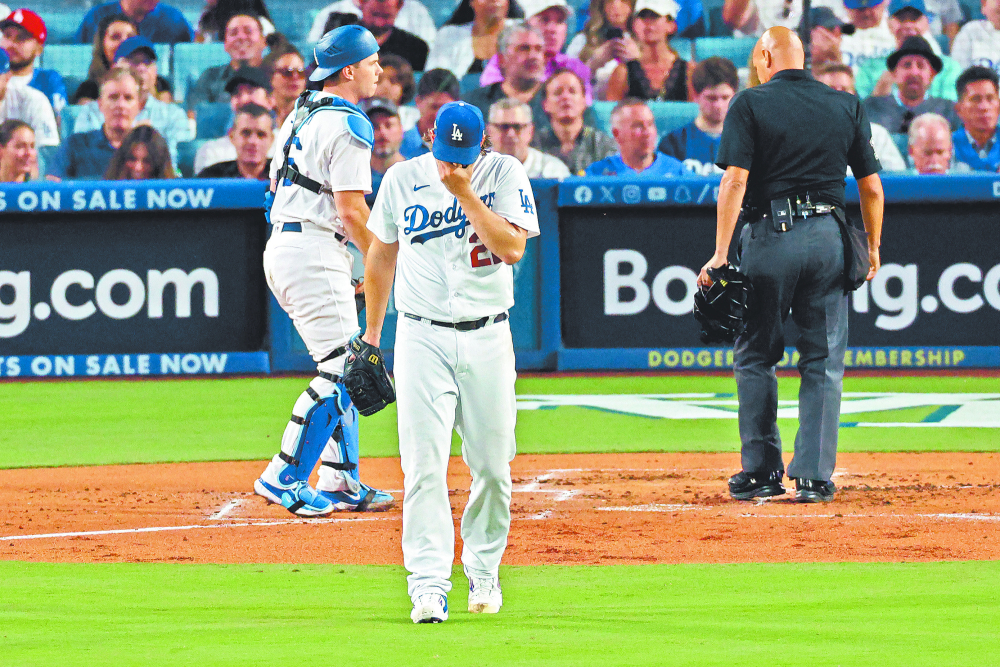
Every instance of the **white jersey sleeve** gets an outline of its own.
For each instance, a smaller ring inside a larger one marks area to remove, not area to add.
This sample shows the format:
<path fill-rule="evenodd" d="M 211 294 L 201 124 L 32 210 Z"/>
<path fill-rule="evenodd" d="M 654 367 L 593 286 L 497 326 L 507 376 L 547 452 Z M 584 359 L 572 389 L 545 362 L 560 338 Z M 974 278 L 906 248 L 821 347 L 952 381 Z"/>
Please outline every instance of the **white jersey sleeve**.
<path fill-rule="evenodd" d="M 497 172 L 497 188 L 492 210 L 512 224 L 525 230 L 529 238 L 540 235 L 533 193 L 530 182 L 522 164 L 515 158 L 505 155 Z"/>
<path fill-rule="evenodd" d="M 372 193 L 372 179 L 370 163 L 372 150 L 353 137 L 346 137 L 341 141 L 335 142 L 332 147 L 329 165 L 329 178 L 330 188 L 333 192 L 348 191 L 360 191 L 366 194 Z"/>
<path fill-rule="evenodd" d="M 398 242 L 398 228 L 396 223 L 394 211 L 397 208 L 394 195 L 398 190 L 394 185 L 397 179 L 395 171 L 397 165 L 393 165 L 387 171 L 382 181 L 374 204 L 367 222 L 367 227 L 382 243 L 391 244 Z"/>

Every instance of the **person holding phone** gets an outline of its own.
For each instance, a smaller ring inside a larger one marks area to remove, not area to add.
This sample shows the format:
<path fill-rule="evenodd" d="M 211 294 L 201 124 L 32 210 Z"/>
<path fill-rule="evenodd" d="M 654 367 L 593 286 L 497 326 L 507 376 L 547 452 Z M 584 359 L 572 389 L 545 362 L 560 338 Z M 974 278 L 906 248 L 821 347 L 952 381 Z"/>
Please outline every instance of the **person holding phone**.
<path fill-rule="evenodd" d="M 640 54 L 639 46 L 631 36 L 631 24 L 635 0 L 591 0 L 588 19 L 583 30 L 572 39 L 566 50 L 567 55 L 578 58 L 587 64 L 593 74 L 593 88 L 595 96 L 604 100 L 609 78 L 619 64 L 638 59 Z"/>

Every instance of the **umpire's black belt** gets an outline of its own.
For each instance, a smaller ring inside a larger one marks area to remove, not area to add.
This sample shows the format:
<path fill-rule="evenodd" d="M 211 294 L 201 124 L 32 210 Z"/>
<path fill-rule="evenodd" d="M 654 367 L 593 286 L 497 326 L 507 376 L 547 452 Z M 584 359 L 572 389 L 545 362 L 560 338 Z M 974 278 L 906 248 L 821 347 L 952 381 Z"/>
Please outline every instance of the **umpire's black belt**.
<path fill-rule="evenodd" d="M 299 222 L 287 222 L 285 223 L 275 223 L 276 225 L 280 225 L 280 232 L 295 232 L 302 233 L 302 224 Z M 346 237 L 340 233 L 334 232 L 334 236 L 338 242 L 342 243 L 345 241 Z"/>
<path fill-rule="evenodd" d="M 406 318 L 431 324 L 435 326 L 454 329 L 458 331 L 472 331 L 477 330 L 491 324 L 499 323 L 508 319 L 508 313 L 504 312 L 496 315 L 483 317 L 476 320 L 456 322 L 447 322 L 437 321 L 421 317 L 408 313 L 402 313 Z"/>

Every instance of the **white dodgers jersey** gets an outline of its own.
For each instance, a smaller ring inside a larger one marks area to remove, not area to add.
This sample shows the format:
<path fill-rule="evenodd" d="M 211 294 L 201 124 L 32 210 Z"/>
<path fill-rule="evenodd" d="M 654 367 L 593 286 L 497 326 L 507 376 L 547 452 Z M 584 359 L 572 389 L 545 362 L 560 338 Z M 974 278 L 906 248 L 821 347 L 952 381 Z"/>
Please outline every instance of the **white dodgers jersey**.
<path fill-rule="evenodd" d="M 328 108 L 313 113 L 303 124 L 292 143 L 289 154 L 292 164 L 304 175 L 318 182 L 333 192 L 358 191 L 368 194 L 373 190 L 370 165 L 371 149 L 350 133 L 346 121 L 351 112 L 335 108 Z M 295 222 L 308 222 L 341 234 L 345 233 L 337 214 L 333 195 L 325 193 L 315 193 L 298 185 L 279 182 L 271 212 L 272 223 Z M 295 115 L 294 111 L 286 119 L 275 138 L 275 153 L 271 163 L 270 178 L 275 179 L 284 162 L 283 148 L 290 135 Z M 321 97 L 329 94 L 317 93 L 313 97 Z"/>
<path fill-rule="evenodd" d="M 367 226 L 384 244 L 399 242 L 394 297 L 397 311 L 444 322 L 468 321 L 500 313 L 514 305 L 512 268 L 490 252 L 476 235 L 457 200 L 441 183 L 433 153 L 428 153 L 390 167 L 383 179 Z M 491 152 L 474 162 L 471 183 L 474 191 L 493 212 L 526 231 L 529 238 L 540 234 L 532 190 L 522 164 L 514 157 Z"/>

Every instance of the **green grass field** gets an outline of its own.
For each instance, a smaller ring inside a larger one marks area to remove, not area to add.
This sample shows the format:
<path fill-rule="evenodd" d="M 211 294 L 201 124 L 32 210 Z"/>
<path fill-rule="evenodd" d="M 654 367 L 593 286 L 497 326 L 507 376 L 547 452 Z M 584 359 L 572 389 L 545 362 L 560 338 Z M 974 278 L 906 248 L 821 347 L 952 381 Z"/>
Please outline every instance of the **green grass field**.
<path fill-rule="evenodd" d="M 779 564 L 507 567 L 502 571 L 506 606 L 497 617 L 475 617 L 465 613 L 466 581 L 457 569 L 450 621 L 442 626 L 413 626 L 401 567 L 141 564 L 70 565 L 0 561 L 0 665 L 7 667 L 67 665 L 251 665 L 296 662 L 362 664 L 383 667 L 418 665 L 860 665 L 1000 665 L 1000 607 L 995 600 L 1000 561 L 903 564 Z M 127 382 L 0 383 L 0 467 L 101 465 L 109 463 L 265 459 L 274 453 L 292 402 L 306 384 L 304 378 Z M 739 451 L 736 420 L 665 420 L 580 407 L 519 411 L 519 452 L 528 453 L 639 451 L 727 451 Z M 843 428 L 841 451 L 1000 451 L 1000 428 Z M 521 395 L 733 393 L 731 377 L 658 377 L 527 377 L 517 383 Z M 930 377 L 926 378 L 847 378 L 846 392 L 990 393 L 1000 390 L 997 378 Z M 364 456 L 396 456 L 395 413 L 391 409 L 363 421 L 362 452 Z M 933 406 L 864 414 L 864 421 L 933 421 Z M 795 399 L 797 382 L 783 377 L 781 399 Z M 785 440 L 791 442 L 795 422 L 782 419 Z"/>

